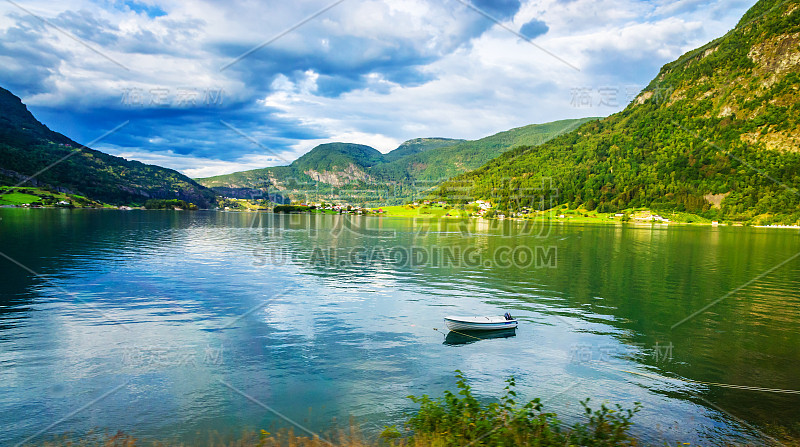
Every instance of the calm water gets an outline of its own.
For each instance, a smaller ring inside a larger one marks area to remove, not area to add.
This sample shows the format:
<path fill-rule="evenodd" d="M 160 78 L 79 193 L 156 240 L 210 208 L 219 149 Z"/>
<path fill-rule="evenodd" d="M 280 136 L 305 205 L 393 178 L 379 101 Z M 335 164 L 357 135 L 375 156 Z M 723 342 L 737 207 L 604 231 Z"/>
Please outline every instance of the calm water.
<path fill-rule="evenodd" d="M 462 369 L 482 397 L 497 396 L 506 377 L 515 375 L 524 398 L 542 397 L 547 407 L 569 422 L 579 417 L 581 398 L 631 405 L 638 400 L 645 408 L 636 417 L 635 433 L 650 442 L 763 442 L 758 430 L 769 424 L 791 425 L 800 419 L 800 395 L 741 390 L 677 380 L 681 379 L 800 391 L 800 256 L 800 232 L 774 229 L 555 225 L 529 228 L 515 222 L 448 224 L 403 219 L 324 216 L 283 216 L 204 212 L 89 211 L 2 209 L 0 213 L 0 445 L 40 441 L 59 433 L 84 433 L 93 428 L 129 431 L 141 437 L 201 442 L 213 431 L 233 435 L 249 429 L 288 427 L 294 420 L 296 432 L 323 430 L 352 416 L 368 435 L 399 421 L 413 406 L 405 396 L 454 389 L 453 369 Z M 449 314 L 501 314 L 508 310 L 523 320 L 513 336 L 479 340 L 444 335 L 442 316 Z M 744 288 L 672 329 L 704 306 L 745 284 Z"/>

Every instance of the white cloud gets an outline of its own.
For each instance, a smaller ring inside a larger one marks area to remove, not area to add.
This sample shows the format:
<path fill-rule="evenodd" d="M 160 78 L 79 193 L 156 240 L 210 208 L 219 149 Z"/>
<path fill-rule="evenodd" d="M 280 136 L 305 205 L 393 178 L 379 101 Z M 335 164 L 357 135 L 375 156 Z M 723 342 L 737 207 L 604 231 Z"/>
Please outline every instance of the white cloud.
<path fill-rule="evenodd" d="M 514 30 L 533 19 L 544 22 L 549 30 L 530 44 L 453 0 L 351 0 L 335 7 L 223 71 L 219 70 L 236 55 L 273 37 L 330 2 L 326 0 L 299 3 L 234 1 L 230 2 L 164 0 L 157 3 L 168 15 L 154 18 L 113 6 L 114 2 L 32 0 L 25 7 L 55 22 L 64 11 L 90 11 L 89 15 L 72 14 L 64 26 L 80 26 L 80 17 L 94 17 L 93 33 L 106 37 L 86 43 L 129 68 L 130 72 L 48 27 L 43 37 L 56 53 L 66 55 L 57 63 L 45 58 L 40 73 L 49 73 L 46 92 L 22 98 L 33 105 L 61 107 L 65 114 L 101 108 L 124 110 L 119 101 L 127 89 L 224 89 L 226 104 L 261 105 L 252 109 L 251 125 L 241 127 L 254 135 L 289 135 L 282 149 L 297 157 L 320 142 L 341 141 L 368 144 L 384 152 L 411 138 L 430 136 L 475 138 L 522 125 L 572 117 L 608 115 L 624 107 L 635 86 L 644 87 L 661 65 L 727 31 L 755 0 L 718 1 L 552 0 L 528 0 L 505 25 Z M 187 135 L 155 129 L 149 147 L 107 149 L 131 158 L 172 167 L 195 177 L 273 165 L 263 155 L 222 145 L 217 158 L 181 155 L 170 149 L 180 144 L 191 153 L 192 142 Z M 0 5 L 0 32 L 20 25 L 20 17 L 32 19 L 9 3 Z M 597 93 L 600 88 L 616 88 L 621 93 L 616 103 L 597 107 Z M 595 96 L 592 108 L 575 108 L 574 90 L 589 89 Z M 335 96 L 320 87 L 334 77 L 355 87 Z M 186 124 L 208 116 L 186 114 Z M 222 110 L 213 120 L 225 119 L 230 110 Z M 578 67 L 578 72 L 542 49 Z M 216 137 L 198 133 L 198 141 Z"/>
<path fill-rule="evenodd" d="M 320 98 L 307 88 L 286 88 L 265 98 L 263 104 L 281 110 L 284 117 L 334 133 L 337 129 L 358 129 L 399 140 L 421 136 L 441 136 L 475 138 L 520 125 L 588 115 L 603 116 L 621 109 L 654 75 L 655 71 L 644 73 L 635 85 L 617 74 L 642 67 L 621 65 L 603 73 L 591 68 L 611 53 L 623 61 L 654 60 L 653 70 L 715 36 L 703 32 L 703 23 L 695 18 L 668 17 L 652 20 L 653 7 L 641 2 L 618 2 L 577 0 L 572 2 L 541 1 L 528 3 L 513 22 L 522 24 L 534 17 L 544 20 L 551 30 L 536 40 L 536 44 L 582 69 L 577 71 L 533 45 L 498 27 L 476 39 L 469 45 L 424 67 L 436 79 L 422 85 L 410 87 L 394 84 L 384 93 L 376 93 L 371 88 L 353 91 L 336 98 Z M 589 87 L 596 96 L 599 88 L 618 88 L 617 105 L 578 110 L 572 100 L 572 89 Z"/>
<path fill-rule="evenodd" d="M 121 148 L 106 146 L 98 149 L 104 152 L 130 160 L 135 160 L 145 163 L 172 168 L 192 178 L 201 178 L 234 172 L 284 164 L 282 160 L 274 156 L 260 153 L 248 154 L 234 161 L 227 161 L 210 159 L 177 154 L 172 151 L 156 152 L 143 151 L 139 149 Z"/>

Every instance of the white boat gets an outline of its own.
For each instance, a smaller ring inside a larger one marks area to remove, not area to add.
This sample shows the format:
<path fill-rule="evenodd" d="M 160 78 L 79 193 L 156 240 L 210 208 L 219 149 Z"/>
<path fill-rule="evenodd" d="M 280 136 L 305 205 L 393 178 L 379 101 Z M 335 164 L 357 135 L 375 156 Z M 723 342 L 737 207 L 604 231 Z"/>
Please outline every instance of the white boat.
<path fill-rule="evenodd" d="M 504 316 L 446 316 L 444 319 L 446 325 L 449 329 L 454 331 L 459 330 L 497 330 L 518 328 L 518 320 L 514 318 L 508 313 Z"/>

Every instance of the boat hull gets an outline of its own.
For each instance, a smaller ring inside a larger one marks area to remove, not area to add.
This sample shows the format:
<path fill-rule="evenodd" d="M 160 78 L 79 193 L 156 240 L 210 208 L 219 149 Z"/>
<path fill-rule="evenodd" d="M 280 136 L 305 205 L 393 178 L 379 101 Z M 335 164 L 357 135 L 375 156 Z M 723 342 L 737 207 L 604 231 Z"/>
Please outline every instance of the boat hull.
<path fill-rule="evenodd" d="M 482 331 L 471 331 L 467 330 L 463 331 L 452 331 L 448 332 L 443 343 L 446 345 L 462 345 L 474 343 L 479 341 L 515 337 L 516 335 L 516 329 L 500 329 L 502 330 Z"/>
<path fill-rule="evenodd" d="M 444 319 L 446 325 L 449 330 L 472 331 L 500 330 L 517 328 L 518 324 L 517 320 L 488 321 L 486 322 L 472 321 L 448 318 Z"/>

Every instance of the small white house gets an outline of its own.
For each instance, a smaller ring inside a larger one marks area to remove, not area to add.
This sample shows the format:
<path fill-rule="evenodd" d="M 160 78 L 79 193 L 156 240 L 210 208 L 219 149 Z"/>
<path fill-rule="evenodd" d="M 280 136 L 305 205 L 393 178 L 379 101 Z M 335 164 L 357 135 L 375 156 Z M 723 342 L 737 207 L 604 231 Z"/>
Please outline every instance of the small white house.
<path fill-rule="evenodd" d="M 474 202 L 480 209 L 485 210 L 490 209 L 492 205 L 491 204 L 491 203 L 486 201 L 480 200 L 478 200 Z"/>

